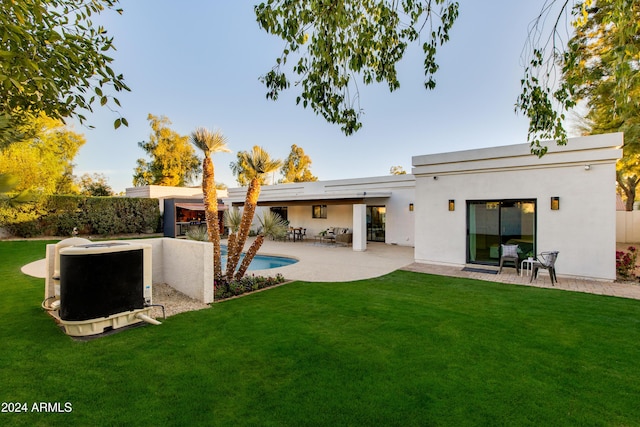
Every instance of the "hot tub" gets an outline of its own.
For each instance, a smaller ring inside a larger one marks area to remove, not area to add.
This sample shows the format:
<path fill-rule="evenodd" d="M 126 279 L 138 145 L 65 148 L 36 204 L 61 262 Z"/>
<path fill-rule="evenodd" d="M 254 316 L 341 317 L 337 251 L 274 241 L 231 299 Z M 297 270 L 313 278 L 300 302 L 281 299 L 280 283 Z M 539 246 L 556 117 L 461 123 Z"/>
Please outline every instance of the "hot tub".
<path fill-rule="evenodd" d="M 145 321 L 151 323 L 157 323 L 151 317 L 152 292 L 151 245 L 139 243 L 104 242 L 83 244 L 61 248 L 59 252 L 59 305 L 57 311 L 57 318 L 67 334 L 74 336 L 85 336 L 99 334 Z"/>

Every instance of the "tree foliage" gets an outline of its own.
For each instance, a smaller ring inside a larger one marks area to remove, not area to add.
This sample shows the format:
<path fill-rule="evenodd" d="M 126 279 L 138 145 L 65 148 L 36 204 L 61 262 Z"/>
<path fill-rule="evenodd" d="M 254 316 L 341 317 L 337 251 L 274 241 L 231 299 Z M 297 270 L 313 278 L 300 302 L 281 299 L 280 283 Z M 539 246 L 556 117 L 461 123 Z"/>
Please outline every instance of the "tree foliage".
<path fill-rule="evenodd" d="M 290 153 L 284 161 L 281 171 L 283 177 L 280 181 L 281 183 L 308 182 L 316 181 L 319 179 L 311 173 L 310 166 L 312 162 L 310 157 L 306 154 L 303 149 L 295 144 L 292 144 Z"/>
<path fill-rule="evenodd" d="M 241 150 L 236 153 L 236 162 L 231 162 L 229 166 L 232 172 L 236 176 L 236 181 L 240 187 L 244 187 L 248 186 L 252 178 L 249 176 L 251 175 L 250 166 L 247 162 L 247 158 L 250 154 L 250 152 Z M 258 178 L 261 186 L 267 183 L 267 175 L 263 175 Z"/>
<path fill-rule="evenodd" d="M 576 8 L 583 13 L 574 21 L 574 34 L 569 41 L 563 59 L 563 74 L 562 87 L 572 90 L 573 100 L 585 107 L 586 112 L 580 127 L 583 134 L 598 134 L 616 132 L 624 132 L 625 142 L 624 155 L 617 165 L 617 183 L 626 199 L 626 210 L 632 210 L 637 186 L 640 181 L 640 0 L 631 0 L 622 2 L 617 0 L 600 0 L 596 2 L 584 2 Z"/>
<path fill-rule="evenodd" d="M 400 86 L 395 66 L 402 58 L 408 45 L 423 37 L 425 88 L 435 88 L 434 75 L 438 68 L 436 52 L 449 38 L 450 31 L 458 15 L 458 2 L 444 0 L 416 1 L 363 0 L 296 2 L 281 0 L 269 0 L 254 7 L 259 27 L 283 40 L 285 45 L 273 68 L 261 78 L 267 89 L 267 98 L 276 100 L 282 91 L 290 87 L 292 80 L 301 88 L 296 102 L 324 117 L 328 122 L 339 124 L 347 136 L 362 127 L 360 119 L 363 110 L 359 106 L 358 79 L 365 84 L 386 82 L 391 92 Z M 635 45 L 638 31 L 637 2 L 632 0 L 577 0 L 544 0 L 539 15 L 533 20 L 523 55 L 525 69 L 521 84 L 522 90 L 514 108 L 529 119 L 528 139 L 533 153 L 542 156 L 548 149 L 541 142 L 552 138 L 560 144 L 566 144 L 567 134 L 564 125 L 566 112 L 575 107 L 581 89 L 562 77 L 578 71 L 580 63 L 575 61 L 575 52 L 567 44 L 575 28 L 586 25 L 593 18 L 592 9 L 606 8 L 607 12 L 596 19 L 604 26 L 610 25 L 620 29 L 611 54 L 613 82 L 610 88 L 613 105 L 618 108 L 628 99 L 637 66 L 638 49 Z"/>
<path fill-rule="evenodd" d="M 147 118 L 152 129 L 149 140 L 137 143 L 152 159 L 148 161 L 142 158 L 137 160 L 137 166 L 134 171 L 133 186 L 153 185 L 176 186 L 184 186 L 192 182 L 201 171 L 200 160 L 195 153 L 194 149 L 189 142 L 189 137 L 181 135 L 169 128 L 171 121 L 165 116 L 156 116 L 149 114 Z"/>
<path fill-rule="evenodd" d="M 21 134 L 30 134 L 30 138 L 18 141 L 4 148 L 0 153 L 0 175 L 5 175 L 13 177 L 13 186 L 12 191 L 19 192 L 26 191 L 43 195 L 78 193 L 73 178 L 73 161 L 80 148 L 86 141 L 84 135 L 75 132 L 64 125 L 60 120 L 51 118 L 42 113 L 32 119 L 21 127 Z"/>
<path fill-rule="evenodd" d="M 250 180 L 247 190 L 241 221 L 238 231 L 229 233 L 227 248 L 227 267 L 226 276 L 227 280 L 231 280 L 235 276 L 236 281 L 240 279 L 244 273 L 236 272 L 237 266 L 252 224 L 261 188 L 261 182 L 265 175 L 273 172 L 282 166 L 282 161 L 276 159 L 272 159 L 268 152 L 259 146 L 254 146 L 251 152 L 244 153 L 239 161 L 247 167 L 244 171 L 246 178 Z M 257 248 L 251 247 L 248 252 L 256 252 L 262 243 L 257 240 L 252 244 Z"/>
<path fill-rule="evenodd" d="M 107 10 L 123 13 L 117 6 L 118 0 L 86 0 L 82 1 L 62 0 L 3 0 L 0 4 L 0 146 L 13 142 L 21 135 L 15 131 L 19 126 L 41 111 L 55 119 L 75 117 L 84 122 L 83 110 L 91 111 L 96 102 L 101 106 L 120 105 L 113 92 L 129 91 L 122 74 L 118 74 L 111 68 L 112 58 L 108 56 L 108 52 L 115 49 L 113 41 L 103 26 L 93 24 L 93 17 Z M 118 117 L 114 124 L 115 128 L 127 123 L 126 118 Z"/>
<path fill-rule="evenodd" d="M 540 143 L 545 139 L 555 139 L 560 144 L 566 144 L 567 133 L 564 127 L 565 113 L 583 99 L 599 103 L 605 99 L 610 103 L 610 113 L 612 118 L 626 115 L 625 109 L 638 102 L 638 97 L 633 95 L 637 84 L 639 19 L 638 14 L 638 2 L 634 0 L 545 0 L 540 14 L 530 28 L 528 49 L 525 54 L 526 67 L 524 76 L 521 82 L 522 90 L 515 109 L 524 113 L 530 120 L 528 136 L 533 152 L 542 156 L 548 149 Z M 549 20 L 552 24 L 549 30 Z"/>
<path fill-rule="evenodd" d="M 405 175 L 406 173 L 402 166 L 392 166 L 390 169 L 390 174 L 393 175 Z"/>
<path fill-rule="evenodd" d="M 350 135 L 362 126 L 357 81 L 367 84 L 386 82 L 391 92 L 400 87 L 396 65 L 403 57 L 409 44 L 423 38 L 425 87 L 432 90 L 436 84 L 434 75 L 438 68 L 436 53 L 438 47 L 448 41 L 451 28 L 458 15 L 458 3 L 450 0 L 396 1 L 383 0 L 303 1 L 269 0 L 254 7 L 258 25 L 268 33 L 278 36 L 285 42 L 285 46 L 274 67 L 261 78 L 267 89 L 266 98 L 276 100 L 281 92 L 291 86 L 291 74 L 295 74 L 295 85 L 301 87 L 296 102 L 324 117 L 328 122 L 338 124 L 346 135 Z M 289 57 L 294 57 L 295 64 L 288 68 Z"/>
<path fill-rule="evenodd" d="M 80 194 L 87 196 L 100 197 L 113 196 L 113 191 L 111 187 L 108 183 L 108 178 L 103 174 L 97 173 L 91 174 L 85 173 L 79 178 L 78 182 L 80 189 Z"/>

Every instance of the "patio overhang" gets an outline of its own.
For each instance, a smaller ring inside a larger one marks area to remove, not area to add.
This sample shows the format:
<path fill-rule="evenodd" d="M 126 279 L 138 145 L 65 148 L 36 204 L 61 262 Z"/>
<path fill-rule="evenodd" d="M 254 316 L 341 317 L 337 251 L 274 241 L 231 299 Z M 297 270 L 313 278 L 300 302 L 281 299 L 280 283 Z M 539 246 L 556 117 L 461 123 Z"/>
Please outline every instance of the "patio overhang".
<path fill-rule="evenodd" d="M 258 202 L 258 206 L 309 206 L 318 204 L 331 205 L 347 205 L 366 204 L 368 200 L 377 199 L 387 199 L 391 196 L 391 192 L 349 192 L 347 193 L 330 193 L 308 194 L 298 194 L 260 195 Z M 244 206 L 244 198 L 240 199 L 228 198 L 231 202 L 232 206 Z"/>
<path fill-rule="evenodd" d="M 195 211 L 205 211 L 204 203 L 176 203 L 175 206 L 176 208 L 180 208 Z M 224 210 L 228 208 L 224 205 L 224 204 L 219 202 L 218 205 L 218 210 Z"/>

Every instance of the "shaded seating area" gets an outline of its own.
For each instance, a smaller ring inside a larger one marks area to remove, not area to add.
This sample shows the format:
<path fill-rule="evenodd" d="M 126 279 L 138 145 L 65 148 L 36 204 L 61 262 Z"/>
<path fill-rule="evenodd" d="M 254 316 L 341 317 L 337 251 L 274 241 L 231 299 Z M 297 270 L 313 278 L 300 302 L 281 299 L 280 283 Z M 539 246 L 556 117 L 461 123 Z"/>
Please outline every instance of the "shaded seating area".
<path fill-rule="evenodd" d="M 327 229 L 320 232 L 320 233 L 314 237 L 321 242 L 325 242 L 347 244 L 351 244 L 353 240 L 353 235 L 352 231 L 347 228 L 339 227 L 331 227 Z"/>
<path fill-rule="evenodd" d="M 557 279 L 555 265 L 559 252 L 557 251 L 550 251 L 548 252 L 542 252 L 539 256 L 534 262 L 532 266 L 532 274 L 530 280 L 530 284 L 535 277 L 537 280 L 538 271 L 541 269 L 548 270 L 552 285 L 557 284 Z"/>

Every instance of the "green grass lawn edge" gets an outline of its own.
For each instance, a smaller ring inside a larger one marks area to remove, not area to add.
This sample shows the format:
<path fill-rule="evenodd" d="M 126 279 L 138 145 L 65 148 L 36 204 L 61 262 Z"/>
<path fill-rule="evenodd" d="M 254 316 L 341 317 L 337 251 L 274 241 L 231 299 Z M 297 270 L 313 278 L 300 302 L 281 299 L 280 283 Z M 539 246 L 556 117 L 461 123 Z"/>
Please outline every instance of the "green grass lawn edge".
<path fill-rule="evenodd" d="M 1 412 L 0 425 L 493 425 L 639 425 L 640 359 L 640 301 L 399 271 L 374 279 L 341 283 L 294 282 L 198 311 L 170 317 L 159 326 L 144 326 L 86 342 L 78 342 L 65 335 L 40 307 L 45 281 L 21 274 L 21 266 L 44 257 L 44 241 L 0 242 L 0 338 L 3 343 L 0 372 L 2 402 L 27 403 L 27 413 Z M 45 402 L 56 412 L 33 412 L 33 405 Z"/>

